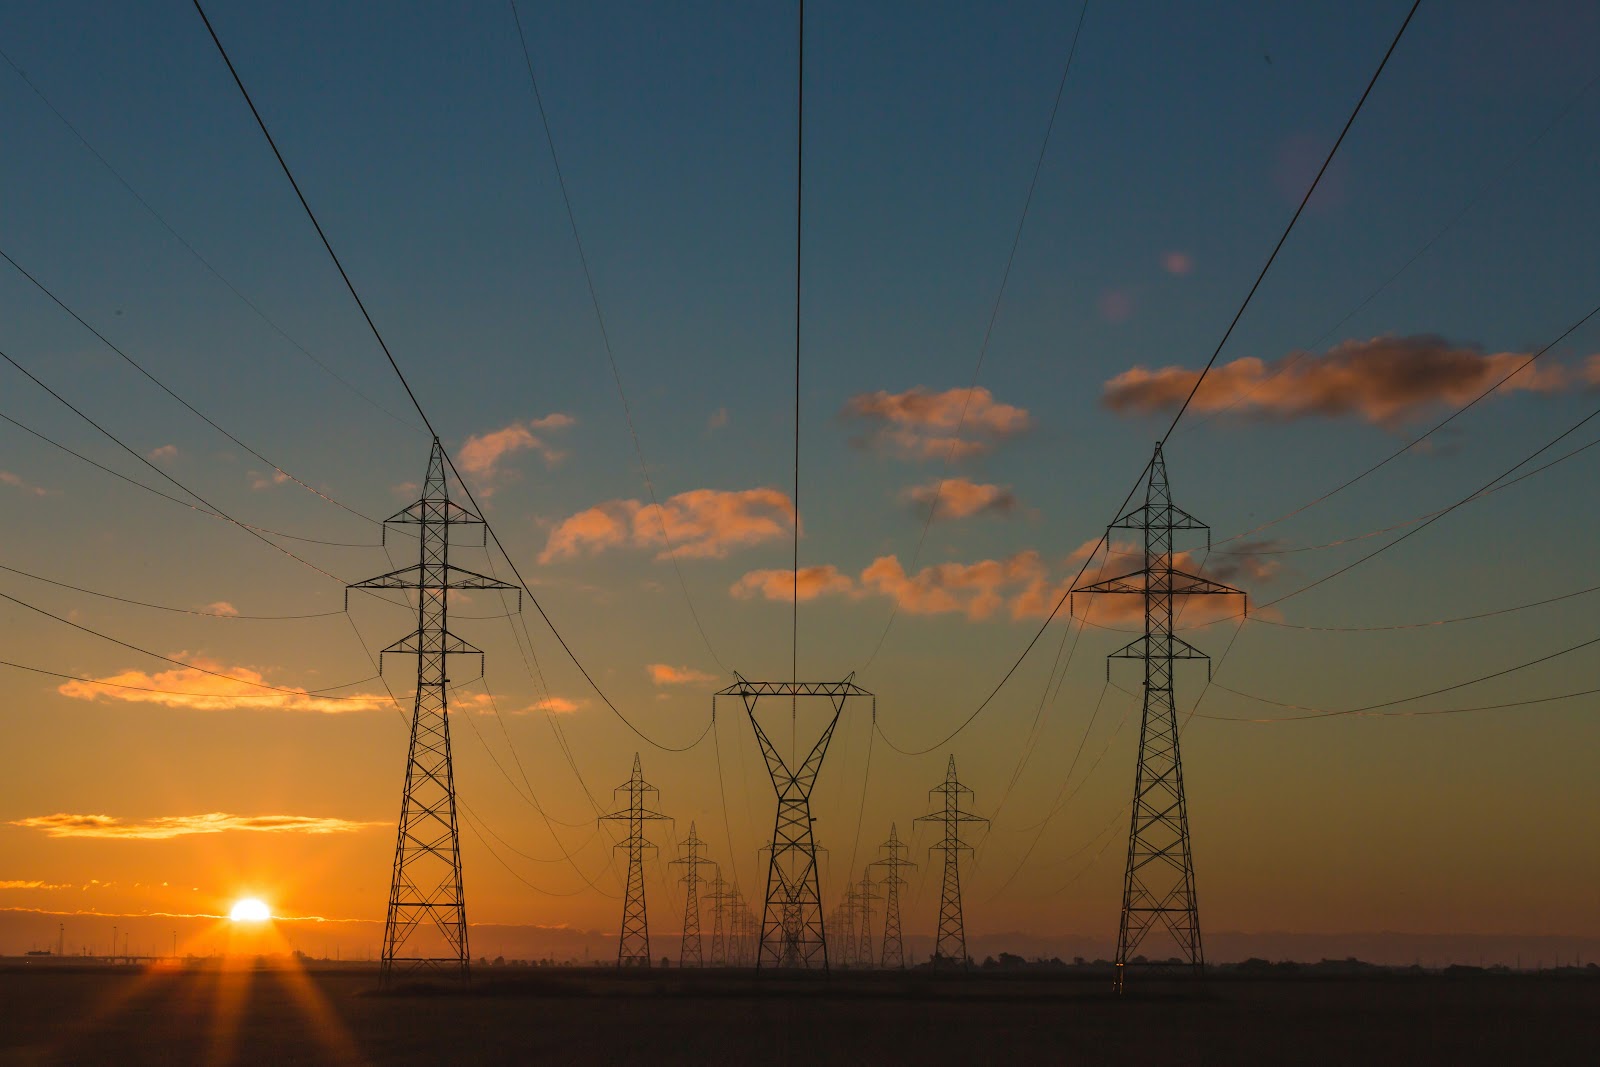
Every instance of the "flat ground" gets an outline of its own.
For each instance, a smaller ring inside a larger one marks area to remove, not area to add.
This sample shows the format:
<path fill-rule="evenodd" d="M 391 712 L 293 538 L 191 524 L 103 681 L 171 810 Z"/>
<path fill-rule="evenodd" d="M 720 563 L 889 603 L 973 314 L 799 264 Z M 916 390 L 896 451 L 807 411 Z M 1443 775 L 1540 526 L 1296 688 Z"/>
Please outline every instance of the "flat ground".
<path fill-rule="evenodd" d="M 177 1063 L 194 1064 L 442 1063 L 859 1064 L 1030 1063 L 1313 1064 L 1600 1062 L 1600 980 L 1553 976 L 1403 976 L 1210 980 L 1204 987 L 1156 988 L 1113 997 L 1101 979 L 1041 974 L 996 976 L 838 975 L 824 983 L 712 973 L 549 971 L 479 977 L 470 993 L 376 994 L 373 970 L 267 967 L 238 970 L 57 967 L 0 968 L 0 1061 L 9 1064 Z"/>

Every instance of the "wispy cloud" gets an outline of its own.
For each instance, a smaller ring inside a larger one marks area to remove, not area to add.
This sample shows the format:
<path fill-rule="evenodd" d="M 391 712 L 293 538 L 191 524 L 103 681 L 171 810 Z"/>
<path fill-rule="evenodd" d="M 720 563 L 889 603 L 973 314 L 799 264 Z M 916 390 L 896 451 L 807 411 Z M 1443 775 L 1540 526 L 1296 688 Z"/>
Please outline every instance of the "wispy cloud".
<path fill-rule="evenodd" d="M 192 661 L 195 665 L 227 676 L 220 677 L 187 667 L 149 673 L 131 668 L 90 681 L 69 680 L 56 688 L 59 693 L 70 698 L 91 701 L 154 704 L 167 707 L 204 711 L 250 709 L 329 713 L 348 713 L 374 710 L 391 705 L 388 694 L 348 694 L 349 699 L 332 699 L 297 689 L 291 691 L 265 690 L 249 683 L 265 683 L 263 673 L 241 666 L 228 667 L 216 661 L 197 658 Z"/>
<path fill-rule="evenodd" d="M 0 485 L 4 485 L 38 497 L 56 495 L 56 491 L 49 490 L 30 483 L 20 476 L 5 470 L 0 470 Z"/>
<path fill-rule="evenodd" d="M 824 595 L 851 594 L 855 592 L 855 584 L 851 578 L 832 565 L 817 565 L 800 568 L 796 584 L 796 572 L 790 569 L 766 569 L 751 571 L 740 577 L 730 588 L 731 595 L 740 599 L 762 598 L 767 600 L 791 602 L 797 594 L 800 601 L 808 601 Z"/>
<path fill-rule="evenodd" d="M 162 816 L 132 823 L 110 815 L 58 813 L 13 820 L 10 825 L 40 830 L 52 837 L 63 838 L 68 837 L 161 840 L 184 836 L 241 831 L 268 833 L 298 833 L 320 835 L 355 832 L 364 829 L 388 824 L 380 822 L 359 822 L 339 818 L 285 815 L 246 816 L 220 812 L 213 812 L 198 815 Z"/>
<path fill-rule="evenodd" d="M 543 434 L 568 428 L 578 421 L 572 416 L 560 412 L 527 421 L 515 422 L 496 430 L 469 436 L 455 455 L 463 471 L 490 479 L 496 474 L 499 463 L 508 456 L 525 451 L 536 451 L 548 466 L 554 466 L 564 458 L 566 453 L 553 447 Z"/>
<path fill-rule="evenodd" d="M 153 449 L 146 453 L 146 457 L 153 462 L 160 463 L 168 462 L 176 458 L 179 452 L 178 447 L 170 443 Z"/>
<path fill-rule="evenodd" d="M 1016 511 L 1017 500 L 1010 487 L 974 482 L 962 477 L 951 477 L 907 489 L 902 494 L 903 499 L 917 506 L 918 510 L 925 513 L 928 507 L 937 503 L 933 519 L 958 519 L 982 514 L 1011 515 Z"/>
<path fill-rule="evenodd" d="M 1351 416 L 1388 427 L 1423 414 L 1435 405 L 1465 403 L 1523 363 L 1528 353 L 1506 352 L 1490 354 L 1431 335 L 1347 340 L 1322 354 L 1296 353 L 1271 362 L 1249 356 L 1215 367 L 1204 380 L 1191 405 L 1198 412 L 1229 410 L 1238 414 L 1288 420 L 1311 416 L 1332 417 Z M 1143 415 L 1175 410 L 1191 392 L 1201 372 L 1171 365 L 1154 371 L 1137 366 L 1107 381 L 1101 400 L 1108 409 L 1123 414 Z M 1572 386 L 1574 375 L 1562 366 L 1535 364 L 1508 380 L 1499 391 L 1555 392 Z"/>
<path fill-rule="evenodd" d="M 867 424 L 867 433 L 856 442 L 865 446 L 882 448 L 911 459 L 964 459 L 991 451 L 997 443 L 1026 432 L 1033 423 L 1026 409 L 996 401 L 988 389 L 978 386 L 970 391 L 958 388 L 936 393 L 919 386 L 898 394 L 879 390 L 849 398 L 842 412 L 844 418 Z"/>
<path fill-rule="evenodd" d="M 676 667 L 666 664 L 649 664 L 645 666 L 654 685 L 659 686 L 701 683 L 708 683 L 716 679 L 713 675 L 688 667 Z"/>
<path fill-rule="evenodd" d="M 233 617 L 238 615 L 239 613 L 235 606 L 226 601 L 217 601 L 205 605 L 205 610 L 217 615 Z"/>
<path fill-rule="evenodd" d="M 249 483 L 252 490 L 261 491 L 285 484 L 291 480 L 285 472 L 278 470 L 268 473 L 253 471 L 248 472 Z"/>
<path fill-rule="evenodd" d="M 658 559 L 668 559 L 669 551 L 663 536 L 663 528 L 681 558 L 723 558 L 735 549 L 788 538 L 794 523 L 794 511 L 788 496 L 773 487 L 734 491 L 699 489 L 675 495 L 658 507 L 635 500 L 612 500 L 566 518 L 554 528 L 539 559 L 542 563 L 596 554 L 613 547 L 656 548 Z"/>
<path fill-rule="evenodd" d="M 47 883 L 40 880 L 0 880 L 0 890 L 49 889 L 72 888 L 71 885 Z"/>

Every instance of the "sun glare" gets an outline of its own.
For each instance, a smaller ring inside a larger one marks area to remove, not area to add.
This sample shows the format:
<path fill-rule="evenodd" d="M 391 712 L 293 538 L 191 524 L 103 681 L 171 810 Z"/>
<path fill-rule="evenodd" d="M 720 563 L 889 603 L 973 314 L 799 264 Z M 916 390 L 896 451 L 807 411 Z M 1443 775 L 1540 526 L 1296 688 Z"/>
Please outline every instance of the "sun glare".
<path fill-rule="evenodd" d="M 258 899 L 246 898 L 238 901 L 234 904 L 230 912 L 229 918 L 236 922 L 258 922 L 265 921 L 271 918 L 270 911 L 267 905 Z"/>

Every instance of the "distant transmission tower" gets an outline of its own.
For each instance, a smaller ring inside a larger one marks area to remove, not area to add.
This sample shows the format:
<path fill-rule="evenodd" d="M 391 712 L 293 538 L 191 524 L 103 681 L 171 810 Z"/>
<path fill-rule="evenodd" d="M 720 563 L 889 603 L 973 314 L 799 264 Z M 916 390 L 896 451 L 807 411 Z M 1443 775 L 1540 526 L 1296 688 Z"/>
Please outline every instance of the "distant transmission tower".
<path fill-rule="evenodd" d="M 705 842 L 697 837 L 695 823 L 691 822 L 689 834 L 680 847 L 686 852 L 682 857 L 672 860 L 672 864 L 683 864 L 687 871 L 682 881 L 686 884 L 686 898 L 683 936 L 680 948 L 679 967 L 705 967 L 705 962 L 702 950 L 702 939 L 699 906 L 700 864 L 710 862 L 700 854 Z M 715 955 L 716 930 L 714 926 L 713 941 L 713 959 Z"/>
<path fill-rule="evenodd" d="M 721 875 L 720 868 L 710 881 L 710 891 L 706 897 L 712 902 L 713 914 L 710 967 L 725 967 L 730 965 L 731 910 L 729 906 L 736 898 L 731 888 Z"/>
<path fill-rule="evenodd" d="M 870 865 L 885 867 L 885 875 L 882 883 L 885 891 L 885 916 L 880 965 L 886 969 L 905 969 L 904 949 L 901 928 L 900 889 L 909 883 L 899 874 L 901 868 L 918 866 L 903 855 L 908 847 L 898 839 L 897 826 L 892 824 L 889 839 L 879 848 L 887 854 Z"/>
<path fill-rule="evenodd" d="M 966 951 L 959 871 L 959 856 L 962 851 L 970 852 L 972 848 L 960 839 L 960 826 L 965 823 L 989 821 L 962 809 L 961 802 L 963 795 L 973 796 L 972 790 L 960 784 L 957 778 L 955 761 L 952 754 L 948 763 L 946 779 L 929 793 L 943 798 L 942 808 L 917 819 L 942 824 L 944 837 L 930 847 L 930 851 L 937 849 L 943 852 L 943 882 L 937 938 L 933 962 L 935 966 L 958 966 L 966 969 L 968 957 Z"/>
<path fill-rule="evenodd" d="M 756 953 L 756 967 L 829 968 L 817 864 L 817 849 L 813 835 L 810 796 L 824 757 L 848 697 L 872 698 L 872 694 L 853 683 L 853 675 L 840 682 L 751 682 L 736 674 L 736 683 L 718 692 L 715 697 L 740 696 L 767 764 L 778 803 L 769 862 L 767 888 Z M 759 698 L 772 696 L 798 698 L 826 697 L 833 706 L 833 715 L 799 768 L 791 769 L 755 716 Z"/>
<path fill-rule="evenodd" d="M 482 672 L 482 652 L 449 631 L 447 613 L 449 590 L 511 590 L 520 588 L 450 564 L 451 527 L 483 524 L 479 516 L 449 500 L 442 446 L 434 438 L 422 498 L 384 521 L 385 543 L 389 524 L 415 526 L 420 549 L 418 564 L 351 585 L 349 588 L 405 590 L 417 592 L 417 629 L 380 652 L 380 670 L 387 654 L 404 654 L 416 658 L 416 691 L 405 780 L 381 957 L 380 983 L 387 987 L 398 973 L 422 971 L 469 979 L 470 961 L 449 728 L 447 660 L 450 655 L 477 655 Z"/>
<path fill-rule="evenodd" d="M 1146 961 L 1133 955 L 1149 933 L 1159 925 L 1169 933 L 1182 959 L 1197 974 L 1203 974 L 1204 964 L 1173 690 L 1173 661 L 1210 658 L 1172 632 L 1174 598 L 1197 595 L 1245 595 L 1240 590 L 1173 567 L 1173 532 L 1206 530 L 1209 548 L 1209 527 L 1172 504 L 1161 443 L 1157 444 L 1149 469 L 1145 502 L 1117 519 L 1110 528 L 1143 531 L 1144 566 L 1136 571 L 1075 589 L 1073 593 L 1138 595 L 1144 598 L 1145 634 L 1110 656 L 1144 662 L 1144 701 L 1115 969 L 1117 990 L 1125 988 L 1128 965 Z"/>
<path fill-rule="evenodd" d="M 628 807 L 600 817 L 604 820 L 627 822 L 628 836 L 614 847 L 627 849 L 629 860 L 627 883 L 619 941 L 618 967 L 651 967 L 651 961 L 643 866 L 643 850 L 656 847 L 643 836 L 645 821 L 664 820 L 668 817 L 646 807 L 646 794 L 660 792 L 644 781 L 639 756 L 636 752 L 630 779 L 613 792 L 628 792 Z"/>
<path fill-rule="evenodd" d="M 880 898 L 874 891 L 869 865 L 863 871 L 861 880 L 856 891 L 856 902 L 859 910 L 855 920 L 857 943 L 853 954 L 855 965 L 864 969 L 872 969 L 874 962 L 871 933 L 872 921 L 872 902 Z"/>
<path fill-rule="evenodd" d="M 833 925 L 837 933 L 838 952 L 833 962 L 843 968 L 850 968 L 856 965 L 856 949 L 857 945 L 856 924 L 859 908 L 855 883 L 850 883 L 840 904 L 834 911 Z"/>

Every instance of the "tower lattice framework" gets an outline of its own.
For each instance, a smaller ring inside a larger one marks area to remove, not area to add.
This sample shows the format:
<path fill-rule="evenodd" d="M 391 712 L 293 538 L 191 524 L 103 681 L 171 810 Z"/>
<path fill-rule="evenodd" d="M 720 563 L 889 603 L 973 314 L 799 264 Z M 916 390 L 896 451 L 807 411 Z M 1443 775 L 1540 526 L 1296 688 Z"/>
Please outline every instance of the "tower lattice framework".
<path fill-rule="evenodd" d="M 954 756 L 950 755 L 948 762 L 946 779 L 931 791 L 929 796 L 942 798 L 941 808 L 916 819 L 939 824 L 943 831 L 943 837 L 929 848 L 943 852 L 943 880 L 937 937 L 933 961 L 934 965 L 967 967 L 967 960 L 959 869 L 960 854 L 973 851 L 960 837 L 961 824 L 989 821 L 962 808 L 962 798 L 974 796 L 973 791 L 958 781 Z"/>
<path fill-rule="evenodd" d="M 716 693 L 713 699 L 730 696 L 741 698 L 769 771 L 778 803 L 768 863 L 768 882 L 756 949 L 755 966 L 828 970 L 828 954 L 809 798 L 846 701 L 853 696 L 874 699 L 871 693 L 852 683 L 853 675 L 840 682 L 751 682 L 736 674 L 736 683 Z M 798 767 L 790 768 L 758 719 L 755 711 L 761 697 L 828 698 L 834 712 L 819 737 Z"/>
<path fill-rule="evenodd" d="M 1151 932 L 1161 927 L 1169 934 L 1181 961 L 1199 975 L 1205 970 L 1173 688 L 1174 663 L 1179 660 L 1206 660 L 1210 658 L 1173 633 L 1174 603 L 1180 597 L 1207 595 L 1245 595 L 1239 589 L 1174 568 L 1173 543 L 1177 531 L 1206 531 L 1209 549 L 1209 527 L 1172 503 L 1162 447 L 1158 442 L 1148 470 L 1145 502 L 1119 517 L 1108 530 L 1124 529 L 1143 533 L 1144 567 L 1129 573 L 1076 588 L 1073 593 L 1142 595 L 1144 601 L 1145 633 L 1109 657 L 1142 660 L 1144 667 L 1143 708 L 1115 967 L 1116 989 L 1125 989 L 1128 967 L 1140 959 L 1137 951 Z"/>
<path fill-rule="evenodd" d="M 418 627 L 410 634 L 379 652 L 380 670 L 388 655 L 401 654 L 416 658 L 416 688 L 403 793 L 381 955 L 380 982 L 386 986 L 399 974 L 422 972 L 468 979 L 471 971 L 449 724 L 447 660 L 451 655 L 477 655 L 482 669 L 482 651 L 449 631 L 448 594 L 450 590 L 511 590 L 520 588 L 451 564 L 451 527 L 483 525 L 481 517 L 449 500 L 443 448 L 434 438 L 421 498 L 384 521 L 384 543 L 391 525 L 413 528 L 419 544 L 419 563 L 349 586 L 354 589 L 415 591 Z"/>
<path fill-rule="evenodd" d="M 901 926 L 900 890 L 909 883 L 900 874 L 901 868 L 918 866 L 905 855 L 908 850 L 907 845 L 899 840 L 896 825 L 891 823 L 891 832 L 888 840 L 880 846 L 880 851 L 888 853 L 869 866 L 882 866 L 885 870 L 883 881 L 885 908 L 882 947 L 879 959 L 880 965 L 886 969 L 905 969 L 904 949 Z"/>
<path fill-rule="evenodd" d="M 686 872 L 682 880 L 686 887 L 685 917 L 680 952 L 679 967 L 705 967 L 699 904 L 700 900 L 700 879 L 699 869 L 702 864 L 712 863 L 701 854 L 706 842 L 698 838 L 695 823 L 691 821 L 689 834 L 680 847 L 685 854 L 671 861 L 672 865 L 683 864 Z M 719 910 L 714 923 L 713 940 L 713 962 L 715 960 L 721 915 Z M 720 884 L 720 873 L 715 881 Z"/>
<path fill-rule="evenodd" d="M 628 836 L 614 846 L 628 852 L 628 870 L 618 949 L 618 967 L 651 967 L 651 959 L 643 864 L 644 851 L 657 847 L 644 836 L 645 822 L 670 819 L 646 805 L 646 796 L 659 791 L 644 780 L 639 754 L 635 753 L 630 780 L 614 789 L 614 794 L 626 791 L 628 796 L 627 807 L 600 817 L 604 821 L 625 822 Z"/>
<path fill-rule="evenodd" d="M 872 902 L 881 898 L 874 890 L 874 886 L 870 876 L 870 865 L 863 868 L 862 877 L 856 888 L 856 902 L 858 910 L 854 920 L 857 936 L 857 943 L 853 953 L 855 966 L 866 969 L 874 966 L 874 957 L 871 934 L 873 913 Z"/>
<path fill-rule="evenodd" d="M 732 931 L 732 918 L 730 906 L 735 899 L 734 892 L 718 870 L 709 881 L 710 889 L 705 898 L 712 902 L 713 914 L 711 945 L 709 964 L 713 967 L 730 966 L 730 943 Z"/>

